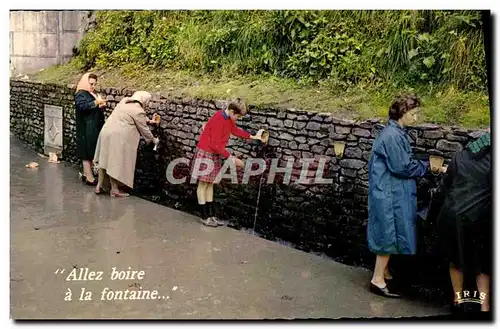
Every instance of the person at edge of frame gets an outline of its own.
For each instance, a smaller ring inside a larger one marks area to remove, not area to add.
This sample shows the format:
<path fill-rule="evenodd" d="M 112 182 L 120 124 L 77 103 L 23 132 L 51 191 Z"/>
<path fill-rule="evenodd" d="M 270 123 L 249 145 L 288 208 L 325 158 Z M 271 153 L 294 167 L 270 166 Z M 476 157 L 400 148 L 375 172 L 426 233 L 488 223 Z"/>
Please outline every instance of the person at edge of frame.
<path fill-rule="evenodd" d="M 449 265 L 449 273 L 454 293 L 453 305 L 452 309 L 454 313 L 468 312 L 473 309 L 468 301 L 467 297 L 481 303 L 480 312 L 490 312 L 490 286 L 492 250 L 492 194 L 491 139 L 489 131 L 469 144 L 466 148 L 453 156 L 436 198 L 440 201 L 429 209 L 429 215 L 435 218 L 439 240 L 438 250 L 440 254 Z M 475 286 L 473 290 L 469 288 Z"/>

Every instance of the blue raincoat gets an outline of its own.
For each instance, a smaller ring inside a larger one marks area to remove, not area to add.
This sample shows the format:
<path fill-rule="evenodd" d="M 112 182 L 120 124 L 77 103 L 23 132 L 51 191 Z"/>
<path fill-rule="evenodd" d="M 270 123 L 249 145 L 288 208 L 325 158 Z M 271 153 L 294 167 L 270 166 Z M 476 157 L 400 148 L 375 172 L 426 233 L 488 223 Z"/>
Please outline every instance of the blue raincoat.
<path fill-rule="evenodd" d="M 380 133 L 373 143 L 372 152 L 368 166 L 369 172 L 368 212 L 369 216 L 367 230 L 368 246 L 372 252 L 379 255 L 402 254 L 412 255 L 416 253 L 416 225 L 417 215 L 416 182 L 415 178 L 424 176 L 429 168 L 429 163 L 413 159 L 412 150 L 407 132 L 394 121 L 390 120 L 388 124 Z"/>

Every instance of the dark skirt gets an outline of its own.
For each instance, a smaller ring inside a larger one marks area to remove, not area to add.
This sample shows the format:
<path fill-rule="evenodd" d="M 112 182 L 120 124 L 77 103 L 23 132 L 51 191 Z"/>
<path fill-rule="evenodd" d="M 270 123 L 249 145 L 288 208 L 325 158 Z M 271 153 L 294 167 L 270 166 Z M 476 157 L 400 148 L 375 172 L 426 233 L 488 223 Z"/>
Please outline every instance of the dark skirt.
<path fill-rule="evenodd" d="M 93 118 L 89 120 L 83 120 L 77 124 L 76 142 L 77 146 L 77 151 L 78 157 L 82 160 L 87 160 L 92 161 L 94 157 L 96 146 L 100 131 L 102 127 L 101 121 L 97 118 Z"/>
<path fill-rule="evenodd" d="M 80 91 L 75 95 L 76 120 L 76 148 L 78 159 L 92 161 L 94 157 L 96 147 L 98 138 L 105 121 L 103 110 L 98 107 L 91 107 L 90 105 L 95 99 L 91 94 L 85 91 Z M 81 106 L 76 105 L 76 104 L 80 104 Z"/>
<path fill-rule="evenodd" d="M 471 271 L 477 274 L 491 274 L 492 252 L 492 232 L 485 220 L 468 221 L 462 218 L 454 218 L 442 216 L 438 224 L 439 236 L 439 249 L 441 254 L 444 259 L 463 271 L 466 270 Z"/>
<path fill-rule="evenodd" d="M 209 183 L 214 183 L 221 169 L 224 158 L 218 154 L 207 152 L 198 148 L 191 162 L 191 172 L 192 182 L 195 182 L 197 180 L 203 181 Z M 203 159 L 213 163 L 213 166 L 211 171 L 202 175 L 197 174 L 195 171 L 196 168 L 200 168 L 198 172 L 203 172 L 208 168 L 208 164 L 200 161 Z"/>

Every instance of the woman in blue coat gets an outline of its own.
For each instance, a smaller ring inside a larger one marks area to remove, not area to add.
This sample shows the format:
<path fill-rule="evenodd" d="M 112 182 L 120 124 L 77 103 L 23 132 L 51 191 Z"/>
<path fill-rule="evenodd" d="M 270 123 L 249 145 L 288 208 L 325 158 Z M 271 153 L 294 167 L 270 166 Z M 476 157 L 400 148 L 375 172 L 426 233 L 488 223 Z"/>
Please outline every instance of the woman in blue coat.
<path fill-rule="evenodd" d="M 376 263 L 370 286 L 371 291 L 377 294 L 388 297 L 401 297 L 388 289 L 385 279 L 391 279 L 388 270 L 389 255 L 396 254 L 412 255 L 416 253 L 416 223 L 417 217 L 416 178 L 424 176 L 429 169 L 429 162 L 413 159 L 412 150 L 405 127 L 415 122 L 420 101 L 416 96 L 404 96 L 396 99 L 389 110 L 389 122 L 374 141 L 368 167 L 369 171 L 369 184 L 368 207 L 369 217 L 367 229 L 368 245 L 370 250 L 376 254 Z"/>

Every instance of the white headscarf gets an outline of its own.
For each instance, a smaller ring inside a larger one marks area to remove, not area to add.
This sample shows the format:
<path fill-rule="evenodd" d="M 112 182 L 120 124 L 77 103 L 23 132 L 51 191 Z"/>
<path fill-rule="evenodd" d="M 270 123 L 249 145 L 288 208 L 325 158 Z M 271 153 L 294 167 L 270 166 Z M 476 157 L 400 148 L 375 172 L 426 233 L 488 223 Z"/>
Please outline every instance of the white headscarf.
<path fill-rule="evenodd" d="M 77 86 L 76 91 L 77 92 L 81 90 L 84 90 L 88 92 L 94 96 L 96 98 L 97 98 L 97 94 L 95 92 L 91 91 L 90 81 L 90 73 L 85 73 L 82 77 Z"/>
<path fill-rule="evenodd" d="M 146 107 L 149 103 L 151 99 L 151 95 L 149 92 L 145 91 L 137 91 L 128 99 L 138 101 L 142 104 L 143 107 Z"/>

